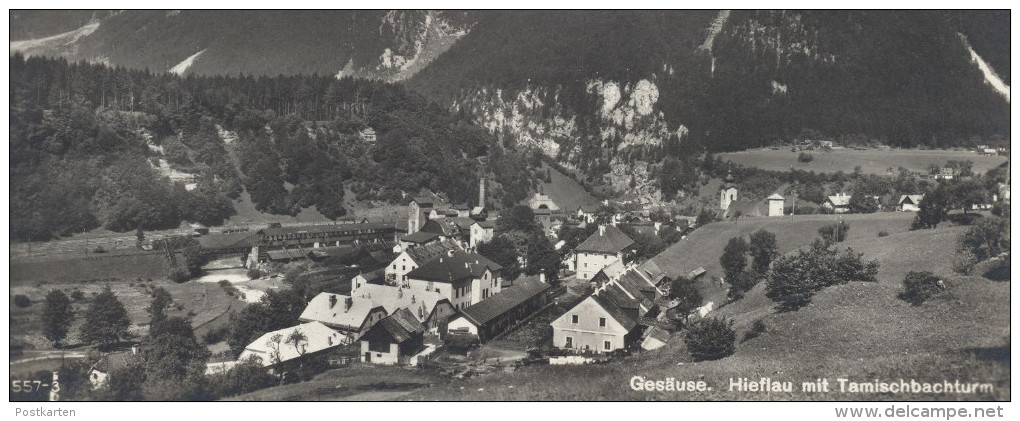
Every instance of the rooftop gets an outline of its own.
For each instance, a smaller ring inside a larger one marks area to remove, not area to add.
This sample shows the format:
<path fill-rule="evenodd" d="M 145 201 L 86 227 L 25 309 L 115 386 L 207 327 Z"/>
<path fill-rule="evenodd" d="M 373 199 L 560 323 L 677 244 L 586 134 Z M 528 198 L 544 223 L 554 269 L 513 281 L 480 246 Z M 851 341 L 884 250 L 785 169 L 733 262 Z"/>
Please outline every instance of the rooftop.
<path fill-rule="evenodd" d="M 408 278 L 448 283 L 453 283 L 462 280 L 480 278 L 487 269 L 493 272 L 501 270 L 502 266 L 476 253 L 470 253 L 457 249 L 431 260 L 406 274 Z"/>
<path fill-rule="evenodd" d="M 511 310 L 519 305 L 544 292 L 550 288 L 549 284 L 545 283 L 534 277 L 523 277 L 515 282 L 512 286 L 498 293 L 462 310 L 463 316 L 476 325 L 482 325 Z"/>
<path fill-rule="evenodd" d="M 259 357 L 263 366 L 273 365 L 278 356 L 280 362 L 288 361 L 299 357 L 341 345 L 346 336 L 318 322 L 315 321 L 266 333 L 248 345 L 238 358 L 239 361 L 246 360 L 253 355 Z M 294 332 L 299 332 L 304 335 L 306 339 L 298 344 L 288 343 L 287 338 Z M 280 335 L 280 341 L 278 345 L 273 339 L 275 335 Z"/>
<path fill-rule="evenodd" d="M 617 227 L 610 225 L 604 225 L 597 230 L 583 242 L 574 249 L 576 251 L 617 254 L 634 244 L 634 241 L 630 238 Z"/>

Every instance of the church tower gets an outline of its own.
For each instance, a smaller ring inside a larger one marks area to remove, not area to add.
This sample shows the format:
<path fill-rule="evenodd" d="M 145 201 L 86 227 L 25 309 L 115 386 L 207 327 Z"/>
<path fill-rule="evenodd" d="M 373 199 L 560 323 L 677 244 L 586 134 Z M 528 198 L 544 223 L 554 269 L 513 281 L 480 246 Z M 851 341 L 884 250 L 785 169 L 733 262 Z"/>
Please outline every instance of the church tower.
<path fill-rule="evenodd" d="M 738 191 L 736 187 L 734 178 L 731 170 L 729 170 L 720 190 L 720 210 L 727 210 L 731 202 L 738 200 Z"/>

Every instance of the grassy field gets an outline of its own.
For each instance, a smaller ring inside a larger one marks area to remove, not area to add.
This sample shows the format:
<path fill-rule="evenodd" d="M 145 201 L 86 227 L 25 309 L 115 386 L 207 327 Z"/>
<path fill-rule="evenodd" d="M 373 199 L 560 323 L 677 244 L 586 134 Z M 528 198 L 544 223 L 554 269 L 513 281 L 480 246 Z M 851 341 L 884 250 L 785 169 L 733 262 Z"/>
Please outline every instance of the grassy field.
<path fill-rule="evenodd" d="M 406 368 L 356 363 L 350 367 L 328 371 L 309 381 L 269 388 L 226 399 L 232 401 L 294 401 L 387 400 L 398 398 L 407 394 L 416 389 L 425 388 L 447 381 L 444 377 Z"/>
<path fill-rule="evenodd" d="M 606 396 L 626 400 L 1010 400 L 1010 383 L 1008 351 L 1009 301 L 1009 283 L 956 275 L 951 270 L 955 238 L 965 227 L 897 233 L 881 238 L 855 238 L 845 243 L 881 261 L 880 282 L 850 284 L 828 288 L 816 294 L 811 305 L 794 312 L 777 313 L 759 285 L 743 300 L 718 310 L 716 314 L 736 320 L 739 341 L 750 322 L 761 318 L 770 329 L 759 337 L 738 344 L 735 354 L 717 361 L 691 362 L 678 335 L 661 349 L 603 365 L 527 367 L 513 374 L 458 381 L 436 387 L 418 390 L 402 398 L 410 400 L 456 399 L 469 400 L 603 400 Z M 991 383 L 993 392 L 980 394 L 855 394 L 838 392 L 837 377 L 857 382 L 913 380 L 920 382 L 970 382 Z M 942 296 L 916 307 L 896 298 L 904 273 L 909 270 L 930 270 L 945 277 L 950 289 Z M 629 382 L 634 375 L 652 379 L 704 380 L 712 389 L 702 392 L 647 392 L 631 390 Z M 758 381 L 762 378 L 793 383 L 793 391 L 772 393 L 730 391 L 730 379 L 740 378 Z M 801 384 L 826 377 L 832 386 L 829 393 L 803 392 Z"/>
<path fill-rule="evenodd" d="M 600 201 L 586 191 L 583 187 L 570 177 L 543 163 L 543 172 L 547 167 L 550 171 L 551 183 L 543 183 L 543 187 L 544 193 L 550 197 L 564 212 L 575 212 L 579 206 L 585 206 L 585 208 L 597 209 L 600 205 Z"/>
<path fill-rule="evenodd" d="M 973 172 L 982 173 L 1007 161 L 1005 156 L 982 156 L 972 151 L 895 149 L 886 150 L 878 149 L 857 150 L 853 149 L 840 149 L 824 152 L 819 150 L 805 151 L 813 156 L 813 161 L 806 163 L 798 162 L 799 152 L 792 152 L 788 147 L 775 150 L 766 148 L 719 154 L 722 160 L 745 166 L 777 171 L 787 171 L 791 169 L 828 173 L 839 171 L 851 174 L 856 166 L 860 166 L 863 173 L 885 175 L 890 167 L 896 172 L 900 166 L 912 171 L 926 173 L 930 164 L 944 165 L 948 160 L 968 160 L 973 162 Z"/>
<path fill-rule="evenodd" d="M 52 345 L 41 334 L 42 328 L 41 315 L 46 294 L 52 290 L 60 290 L 70 296 L 74 290 L 81 291 L 86 299 L 73 301 L 72 305 L 76 316 L 66 343 L 75 344 L 89 304 L 89 299 L 108 285 L 124 306 L 132 323 L 128 331 L 135 335 L 141 335 L 147 331 L 148 315 L 145 310 L 151 299 L 151 290 L 157 286 L 166 289 L 181 308 L 166 311 L 168 316 L 188 317 L 192 322 L 196 336 L 200 337 L 208 330 L 226 323 L 229 317 L 229 312 L 238 310 L 244 306 L 244 302 L 230 296 L 218 284 L 189 282 L 178 284 L 163 280 L 144 281 L 132 280 L 114 280 L 90 282 L 48 282 L 35 285 L 12 285 L 10 295 L 25 294 L 33 303 L 27 308 L 10 305 L 10 335 L 12 342 L 22 344 L 25 348 L 41 350 L 52 349 Z"/>
<path fill-rule="evenodd" d="M 167 276 L 166 260 L 161 252 L 141 252 L 121 255 L 110 254 L 87 260 L 80 257 L 66 257 L 40 261 L 32 261 L 12 260 L 10 270 L 11 286 L 30 285 L 41 282 L 67 283 L 115 278 L 123 280 L 141 278 L 162 279 Z"/>
<path fill-rule="evenodd" d="M 707 272 L 699 287 L 706 302 L 711 301 L 718 305 L 725 300 L 725 288 L 721 285 L 711 281 L 711 277 L 723 277 L 719 259 L 726 244 L 733 237 L 741 236 L 745 238 L 758 229 L 765 229 L 775 234 L 780 252 L 785 253 L 811 243 L 818 235 L 817 230 L 823 226 L 835 223 L 836 215 L 797 215 L 769 218 L 742 218 L 735 221 L 727 221 L 708 224 L 697 229 L 688 236 L 652 259 L 669 274 L 685 274 L 699 267 L 705 268 Z M 891 234 L 908 230 L 914 214 L 909 212 L 884 212 L 872 214 L 852 214 L 840 215 L 841 219 L 849 224 L 848 240 L 862 239 L 866 241 L 877 238 L 877 233 L 883 230 Z"/>

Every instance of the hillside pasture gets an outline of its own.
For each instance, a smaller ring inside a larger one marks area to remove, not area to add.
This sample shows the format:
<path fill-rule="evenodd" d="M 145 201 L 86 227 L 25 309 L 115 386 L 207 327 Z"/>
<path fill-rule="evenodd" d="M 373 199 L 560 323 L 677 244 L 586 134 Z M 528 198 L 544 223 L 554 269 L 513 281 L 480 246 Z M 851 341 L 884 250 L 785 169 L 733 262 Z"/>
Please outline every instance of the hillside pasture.
<path fill-rule="evenodd" d="M 31 285 L 37 283 L 67 283 L 82 282 L 94 280 L 119 279 L 123 280 L 140 278 L 163 279 L 168 275 L 168 266 L 163 252 L 133 252 L 127 253 L 92 254 L 93 258 L 63 256 L 41 261 L 11 260 L 10 274 L 11 286 Z M 178 261 L 184 260 L 178 256 Z"/>
<path fill-rule="evenodd" d="M 52 344 L 42 336 L 42 314 L 46 294 L 53 290 L 60 290 L 70 297 L 75 290 L 81 291 L 85 299 L 71 301 L 75 317 L 66 344 L 78 343 L 78 333 L 83 323 L 91 298 L 108 286 L 125 308 L 130 321 L 129 334 L 142 335 L 147 332 L 149 319 L 146 309 L 150 303 L 152 290 L 157 287 L 165 288 L 172 296 L 175 306 L 166 311 L 167 316 L 187 317 L 192 323 L 196 336 L 200 337 L 209 329 L 226 324 L 230 313 L 243 307 L 245 303 L 229 295 L 219 284 L 190 282 L 178 284 L 164 280 L 105 279 L 96 281 L 58 282 L 16 285 L 11 287 L 11 295 L 21 294 L 28 296 L 32 303 L 29 307 L 23 309 L 11 304 L 11 341 L 22 344 L 26 349 L 52 349 Z"/>
<path fill-rule="evenodd" d="M 755 167 L 765 170 L 785 172 L 793 169 L 823 173 L 833 173 L 839 171 L 850 174 L 859 165 L 863 174 L 887 175 L 889 167 L 895 172 L 901 166 L 911 171 L 927 174 L 929 166 L 933 164 L 941 166 L 950 160 L 968 160 L 973 162 L 973 172 L 983 173 L 1007 161 L 1006 156 L 982 156 L 971 150 L 928 150 L 906 149 L 836 149 L 829 151 L 815 150 L 803 151 L 813 156 L 813 160 L 807 163 L 798 161 L 799 152 L 793 152 L 788 148 L 773 149 L 765 148 L 718 154 L 722 160 L 748 167 Z"/>
<path fill-rule="evenodd" d="M 722 278 L 723 274 L 719 259 L 727 242 L 734 237 L 741 236 L 747 239 L 750 234 L 759 229 L 765 229 L 775 234 L 779 251 L 785 253 L 809 244 L 818 236 L 818 228 L 836 223 L 837 216 L 815 214 L 777 217 L 743 218 L 733 221 L 716 222 L 702 226 L 652 259 L 661 268 L 670 276 L 686 274 L 699 267 L 703 267 L 707 272 L 699 284 L 699 288 L 706 302 L 713 301 L 717 306 L 725 300 L 725 286 L 710 281 L 712 277 Z M 838 217 L 849 224 L 848 241 L 858 239 L 865 241 L 877 238 L 878 231 L 893 233 L 908 231 L 915 213 L 908 212 L 883 212 L 871 214 L 845 214 Z"/>
<path fill-rule="evenodd" d="M 544 163 L 542 166 L 542 171 L 549 170 L 551 181 L 550 183 L 542 183 L 544 194 L 548 195 L 550 199 L 558 205 L 563 212 L 567 213 L 576 211 L 579 206 L 583 206 L 589 210 L 596 210 L 600 205 L 600 201 L 595 197 L 589 193 L 575 180 Z"/>
<path fill-rule="evenodd" d="M 880 260 L 879 283 L 851 283 L 828 288 L 816 294 L 810 305 L 794 312 L 777 313 L 760 285 L 751 290 L 746 298 L 712 313 L 735 321 L 738 345 L 735 354 L 717 361 L 693 362 L 687 354 L 680 334 L 675 334 L 663 348 L 601 365 L 528 367 L 510 375 L 482 377 L 416 391 L 403 399 L 414 400 L 450 399 L 473 400 L 601 400 L 608 395 L 621 400 L 939 400 L 1010 400 L 1009 359 L 996 358 L 1004 348 L 1008 356 L 1009 284 L 951 273 L 955 238 L 966 228 L 954 227 L 944 229 L 894 233 L 886 237 L 849 239 L 845 244 L 865 253 L 865 258 Z M 856 382 L 897 381 L 983 383 L 992 385 L 992 392 L 967 394 L 851 393 L 839 391 L 838 378 Z M 930 270 L 947 278 L 948 292 L 917 307 L 896 298 L 904 272 L 910 270 Z M 700 392 L 648 392 L 631 390 L 630 381 L 634 375 L 650 379 L 704 380 L 712 390 Z M 755 392 L 731 390 L 731 380 L 743 378 L 755 383 L 763 378 L 792 383 L 792 392 Z M 761 318 L 769 329 L 755 339 L 739 342 L 750 323 Z M 805 392 L 801 385 L 822 378 L 829 380 L 829 392 Z"/>

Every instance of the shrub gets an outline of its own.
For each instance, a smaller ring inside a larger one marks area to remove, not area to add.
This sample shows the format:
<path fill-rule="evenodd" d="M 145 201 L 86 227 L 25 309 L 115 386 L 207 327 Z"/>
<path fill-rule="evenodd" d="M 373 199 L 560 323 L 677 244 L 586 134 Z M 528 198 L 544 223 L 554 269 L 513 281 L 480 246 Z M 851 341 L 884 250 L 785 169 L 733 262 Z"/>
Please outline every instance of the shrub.
<path fill-rule="evenodd" d="M 856 253 L 849 249 L 842 255 L 828 249 L 824 241 L 817 241 L 808 250 L 801 250 L 795 255 L 779 257 L 772 265 L 767 276 L 766 287 L 766 296 L 779 304 L 782 310 L 791 311 L 807 305 L 814 293 L 829 286 L 851 282 L 875 282 L 879 264 L 875 261 L 865 262 L 861 260 L 862 254 Z"/>
<path fill-rule="evenodd" d="M 943 281 L 931 272 L 923 271 L 911 271 L 906 274 L 903 282 L 904 290 L 897 297 L 916 306 L 931 298 L 945 290 L 945 285 Z"/>
<path fill-rule="evenodd" d="M 728 298 L 732 301 L 738 300 L 744 297 L 744 293 L 748 291 L 758 283 L 760 276 L 752 271 L 744 271 L 738 275 L 729 279 L 730 287 L 728 293 Z"/>
<path fill-rule="evenodd" d="M 742 342 L 745 342 L 749 340 L 757 337 L 766 332 L 768 329 L 764 322 L 760 318 L 752 324 L 752 328 L 747 332 L 746 332 Z"/>
<path fill-rule="evenodd" d="M 803 152 L 801 152 L 798 156 L 798 161 L 803 163 L 807 163 L 812 161 L 813 159 L 813 155 L 809 153 Z"/>
<path fill-rule="evenodd" d="M 100 245 L 97 245 L 94 250 L 94 253 L 100 254 L 101 253 L 106 253 L 106 251 L 104 247 Z"/>
<path fill-rule="evenodd" d="M 31 300 L 27 296 L 22 294 L 18 294 L 13 297 L 13 303 L 18 307 L 23 308 L 27 307 L 31 305 Z"/>
<path fill-rule="evenodd" d="M 182 283 L 187 281 L 192 277 L 188 271 L 181 269 L 174 269 L 168 276 L 169 280 L 176 283 Z"/>
<path fill-rule="evenodd" d="M 889 235 L 888 231 L 884 230 L 880 230 L 877 234 L 878 237 L 885 237 Z"/>
<path fill-rule="evenodd" d="M 824 239 L 829 242 L 841 242 L 846 239 L 850 226 L 847 222 L 840 221 L 839 223 L 824 226 L 818 229 L 818 234 Z"/>
<path fill-rule="evenodd" d="M 225 340 L 229 332 L 229 325 L 224 325 L 217 328 L 211 329 L 205 333 L 202 337 L 203 341 L 207 344 L 214 344 Z"/>
<path fill-rule="evenodd" d="M 75 301 L 81 301 L 85 299 L 85 295 L 84 294 L 81 290 L 75 289 L 70 293 L 70 298 Z"/>
<path fill-rule="evenodd" d="M 730 355 L 735 351 L 735 345 L 736 335 L 732 327 L 733 322 L 715 318 L 702 319 L 694 323 L 688 328 L 684 337 L 684 342 L 695 361 L 714 360 L 720 359 Z"/>
<path fill-rule="evenodd" d="M 263 274 L 261 270 L 260 270 L 256 267 L 252 267 L 247 271 L 247 275 L 249 279 L 257 279 L 263 276 Z"/>

